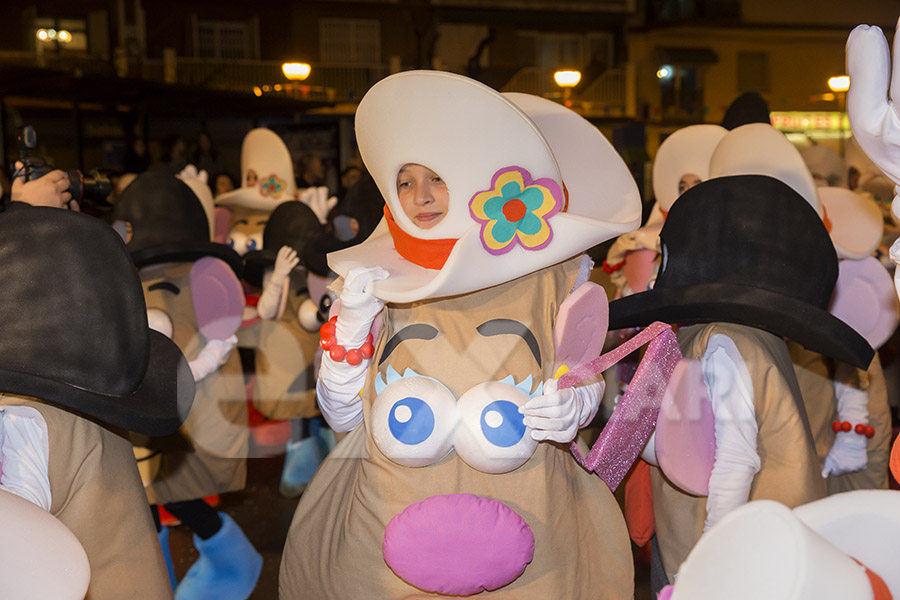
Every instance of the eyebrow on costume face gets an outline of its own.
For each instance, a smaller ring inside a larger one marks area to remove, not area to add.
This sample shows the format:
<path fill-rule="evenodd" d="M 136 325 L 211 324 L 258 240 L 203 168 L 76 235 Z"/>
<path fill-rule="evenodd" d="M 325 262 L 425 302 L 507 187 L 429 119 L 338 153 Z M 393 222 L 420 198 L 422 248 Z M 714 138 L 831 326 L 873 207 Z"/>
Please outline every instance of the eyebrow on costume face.
<path fill-rule="evenodd" d="M 174 284 L 170 282 L 164 281 L 157 283 L 153 284 L 148 287 L 148 291 L 154 291 L 159 289 L 163 290 L 168 291 L 176 295 L 180 294 L 180 289 Z"/>
<path fill-rule="evenodd" d="M 245 225 L 249 224 L 247 219 L 240 219 L 236 221 L 235 220 L 235 225 L 241 225 L 241 224 Z"/>
<path fill-rule="evenodd" d="M 520 322 L 509 319 L 492 319 L 482 324 L 476 328 L 477 332 L 483 336 L 491 336 L 507 334 L 517 335 L 523 339 L 527 344 L 539 367 L 542 367 L 542 362 L 540 348 L 535 336 L 525 325 Z"/>
<path fill-rule="evenodd" d="M 430 340 L 434 339 L 439 333 L 435 327 L 427 324 L 420 323 L 406 326 L 391 337 L 385 346 L 384 350 L 378 364 L 381 365 L 401 342 L 413 339 Z"/>

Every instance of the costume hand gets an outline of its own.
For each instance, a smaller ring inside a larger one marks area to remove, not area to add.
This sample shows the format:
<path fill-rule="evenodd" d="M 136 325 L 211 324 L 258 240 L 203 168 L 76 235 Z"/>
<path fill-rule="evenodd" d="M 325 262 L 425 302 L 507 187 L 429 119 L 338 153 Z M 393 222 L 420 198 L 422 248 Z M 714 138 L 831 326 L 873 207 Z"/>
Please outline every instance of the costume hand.
<path fill-rule="evenodd" d="M 896 55 L 900 50 L 895 43 L 895 55 L 892 67 L 889 48 L 881 29 L 877 26 L 859 25 L 850 33 L 847 43 L 847 69 L 852 83 L 847 95 L 847 110 L 853 134 L 864 152 L 891 180 L 896 186 L 900 185 L 900 111 L 895 101 L 900 100 L 900 61 Z M 900 202 L 895 194 L 892 210 L 900 218 Z"/>
<path fill-rule="evenodd" d="M 317 217 L 320 223 L 324 225 L 327 221 L 328 214 L 338 201 L 336 196 L 328 197 L 328 188 L 324 186 L 310 187 L 299 194 L 299 200 L 308 205 Z"/>
<path fill-rule="evenodd" d="M 209 340 L 196 358 L 189 363 L 195 382 L 199 382 L 217 370 L 226 363 L 238 340 L 234 335 L 225 340 Z"/>
<path fill-rule="evenodd" d="M 863 435 L 859 435 L 852 431 L 838 433 L 825 459 L 825 463 L 822 473 L 823 478 L 833 475 L 838 475 L 863 470 L 867 465 L 867 438 Z"/>
<path fill-rule="evenodd" d="M 209 175 L 206 170 L 199 170 L 194 164 L 188 164 L 183 170 L 176 175 L 177 178 L 183 181 L 194 180 L 198 180 L 208 185 L 208 181 Z"/>
<path fill-rule="evenodd" d="M 596 414 L 605 389 L 605 382 L 601 381 L 585 386 L 568 388 L 557 391 L 558 379 L 550 379 L 545 382 L 542 395 L 533 398 L 518 410 L 524 417 L 524 424 L 532 429 L 532 438 L 538 441 L 548 440 L 563 443 L 571 442 L 576 436 L 578 429 L 588 424 Z"/>
<path fill-rule="evenodd" d="M 284 280 L 299 263 L 299 258 L 295 249 L 289 246 L 282 246 L 277 253 L 276 260 L 274 266 L 272 278 L 278 280 L 279 284 Z"/>
<path fill-rule="evenodd" d="M 892 245 L 890 249 L 890 258 L 896 267 L 894 273 L 894 283 L 896 292 L 899 298 L 900 296 L 900 238 L 898 238 Z"/>
<path fill-rule="evenodd" d="M 344 279 L 343 289 L 340 296 L 340 310 L 336 325 L 336 342 L 346 348 L 357 348 L 364 343 L 374 320 L 381 312 L 384 306 L 384 302 L 373 296 L 369 290 L 373 282 L 385 279 L 389 276 L 389 272 L 381 267 L 354 267 L 348 272 Z"/>
<path fill-rule="evenodd" d="M 68 176 L 64 171 L 57 169 L 37 179 L 26 182 L 22 162 L 15 162 L 15 169 L 18 174 L 13 180 L 11 190 L 11 200 L 23 202 L 35 206 L 46 206 L 60 208 L 68 208 L 72 197 L 68 191 L 70 184 Z M 77 201 L 74 205 L 73 210 L 77 210 Z"/>

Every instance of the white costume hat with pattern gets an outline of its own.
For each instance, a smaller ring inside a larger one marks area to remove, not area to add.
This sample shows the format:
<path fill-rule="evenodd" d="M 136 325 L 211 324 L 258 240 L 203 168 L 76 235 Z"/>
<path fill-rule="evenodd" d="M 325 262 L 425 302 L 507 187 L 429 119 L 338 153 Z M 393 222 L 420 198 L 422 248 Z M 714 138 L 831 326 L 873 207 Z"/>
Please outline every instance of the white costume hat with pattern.
<path fill-rule="evenodd" d="M 390 271 L 390 278 L 373 283 L 371 293 L 387 302 L 407 302 L 467 293 L 502 283 L 562 261 L 608 239 L 637 228 L 641 215 L 638 189 L 625 164 L 601 133 L 577 114 L 549 100 L 522 94 L 501 94 L 477 81 L 452 73 L 433 71 L 410 71 L 390 76 L 372 87 L 361 102 L 356 117 L 357 138 L 362 157 L 386 201 L 387 217 L 364 243 L 328 255 L 329 266 L 342 276 L 355 266 L 380 266 Z M 448 184 L 449 209 L 445 217 L 431 229 L 421 229 L 406 216 L 399 202 L 396 181 L 401 167 L 412 162 L 432 169 Z"/>
<path fill-rule="evenodd" d="M 228 208 L 238 207 L 263 212 L 270 212 L 282 202 L 298 199 L 293 164 L 288 148 L 278 134 L 266 128 L 256 128 L 247 133 L 242 143 L 241 158 L 241 187 L 216 197 L 216 205 Z"/>

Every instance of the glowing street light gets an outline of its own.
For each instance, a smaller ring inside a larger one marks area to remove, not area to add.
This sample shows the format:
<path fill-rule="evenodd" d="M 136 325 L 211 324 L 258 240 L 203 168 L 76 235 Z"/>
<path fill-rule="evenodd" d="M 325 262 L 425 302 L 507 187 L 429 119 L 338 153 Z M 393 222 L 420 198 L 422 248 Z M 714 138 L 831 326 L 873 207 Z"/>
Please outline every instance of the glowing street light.
<path fill-rule="evenodd" d="M 306 63 L 284 63 L 282 66 L 283 73 L 288 80 L 304 80 L 309 77 L 311 70 L 311 66 Z"/>
<path fill-rule="evenodd" d="M 674 73 L 674 69 L 668 65 L 664 65 L 659 68 L 656 73 L 657 78 L 663 80 L 668 79 L 672 77 Z"/>
<path fill-rule="evenodd" d="M 559 87 L 566 88 L 571 88 L 577 86 L 581 78 L 581 73 L 576 70 L 562 70 L 554 73 L 554 80 Z"/>
<path fill-rule="evenodd" d="M 833 92 L 845 92 L 849 90 L 850 80 L 849 76 L 842 75 L 828 78 L 828 85 L 829 89 Z"/>
<path fill-rule="evenodd" d="M 36 35 L 37 39 L 41 41 L 47 41 L 51 38 L 49 38 L 49 33 L 47 29 L 42 28 L 37 30 Z"/>
<path fill-rule="evenodd" d="M 70 32 L 66 30 L 59 30 L 57 33 L 57 37 L 58 41 L 64 44 L 71 42 L 72 36 Z"/>

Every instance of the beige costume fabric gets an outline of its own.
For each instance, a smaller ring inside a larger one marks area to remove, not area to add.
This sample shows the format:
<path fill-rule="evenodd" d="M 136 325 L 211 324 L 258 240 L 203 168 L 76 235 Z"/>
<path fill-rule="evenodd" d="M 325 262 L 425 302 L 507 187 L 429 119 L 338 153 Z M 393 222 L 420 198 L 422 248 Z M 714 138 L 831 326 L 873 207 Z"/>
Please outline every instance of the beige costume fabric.
<path fill-rule="evenodd" d="M 89 420 L 35 399 L 5 394 L 0 396 L 0 404 L 28 406 L 37 410 L 45 420 L 49 436 L 49 454 L 48 473 L 52 499 L 50 512 L 71 530 L 82 544 L 90 563 L 91 577 L 86 600 L 120 600 L 124 599 L 159 600 L 172 599 L 172 593 L 160 545 L 132 453 L 130 442 L 124 437 Z"/>
<path fill-rule="evenodd" d="M 891 421 L 886 384 L 880 361 L 877 352 L 868 370 L 864 373 L 854 368 L 804 348 L 794 342 L 789 341 L 788 345 L 808 416 L 821 468 L 836 436 L 831 427 L 833 422 L 838 419 L 837 404 L 834 387 L 834 380 L 850 383 L 866 391 L 868 399 L 869 424 L 875 428 L 875 436 L 867 440 L 867 465 L 864 470 L 826 477 L 828 495 L 860 489 L 888 489 L 888 465 L 891 436 Z"/>
<path fill-rule="evenodd" d="M 298 314 L 300 306 L 307 297 L 297 292 L 305 286 L 305 272 L 294 271 L 288 289 L 285 309 L 277 319 L 263 320 L 259 323 L 260 333 L 256 350 L 254 406 L 260 413 L 273 420 L 286 420 L 319 416 L 316 402 L 314 363 L 319 343 L 319 332 L 308 332 L 299 325 Z"/>
<path fill-rule="evenodd" d="M 775 500 L 792 508 L 826 496 L 825 484 L 821 476 L 818 459 L 787 347 L 781 338 L 764 331 L 737 324 L 715 323 L 680 328 L 676 336 L 685 358 L 698 358 L 704 355 L 710 336 L 724 334 L 733 340 L 745 363 L 753 386 L 755 415 L 758 427 L 757 448 L 761 466 L 751 484 L 749 500 L 768 499 Z M 657 539 L 663 563 L 669 582 L 700 537 L 706 516 L 706 497 L 696 497 L 681 491 L 666 479 L 658 468 L 652 468 L 653 500 Z"/>
<path fill-rule="evenodd" d="M 236 348 L 221 368 L 197 383 L 194 401 L 190 413 L 176 436 L 181 436 L 194 450 L 185 449 L 184 444 L 167 438 L 155 439 L 152 443 L 163 449 L 160 466 L 155 478 L 146 488 L 150 503 L 159 504 L 196 499 L 215 494 L 243 489 L 246 478 L 246 459 L 249 449 L 248 410 L 240 360 Z M 188 360 L 195 358 L 206 343 L 198 331 L 190 291 L 190 263 L 173 263 L 142 269 L 141 276 L 147 307 L 161 309 L 170 316 L 174 327 L 173 339 Z M 150 286 L 163 281 L 174 284 L 180 291 L 176 294 L 166 289 L 149 290 Z"/>
<path fill-rule="evenodd" d="M 471 468 L 453 451 L 438 463 L 422 468 L 404 468 L 384 457 L 368 433 L 375 382 L 390 366 L 402 374 L 407 367 L 444 383 L 457 398 L 476 384 L 512 376 L 519 382 L 530 374 L 535 381 L 551 377 L 554 357 L 552 330 L 559 306 L 573 285 L 580 260 L 575 259 L 498 286 L 462 296 L 388 307 L 363 392 L 365 422 L 350 433 L 326 459 L 301 498 L 289 532 L 280 573 L 280 598 L 318 600 L 363 597 L 381 600 L 437 597 L 403 582 L 386 564 L 381 552 L 385 528 L 391 518 L 413 503 L 441 494 L 469 493 L 501 501 L 526 519 L 535 536 L 535 557 L 519 578 L 495 591 L 477 596 L 503 599 L 554 598 L 628 599 L 633 597 L 633 568 L 628 536 L 621 512 L 607 486 L 596 476 L 580 468 L 564 445 L 539 443 L 533 456 L 524 465 L 506 474 L 487 474 Z M 485 337 L 475 331 L 480 324 L 496 318 L 516 319 L 535 334 L 542 354 L 540 366 L 522 338 L 511 334 Z M 379 360 L 391 335 L 410 323 L 431 323 L 440 333 L 432 340 L 411 339 L 401 342 L 380 366 Z"/>

